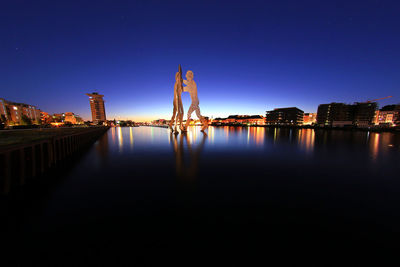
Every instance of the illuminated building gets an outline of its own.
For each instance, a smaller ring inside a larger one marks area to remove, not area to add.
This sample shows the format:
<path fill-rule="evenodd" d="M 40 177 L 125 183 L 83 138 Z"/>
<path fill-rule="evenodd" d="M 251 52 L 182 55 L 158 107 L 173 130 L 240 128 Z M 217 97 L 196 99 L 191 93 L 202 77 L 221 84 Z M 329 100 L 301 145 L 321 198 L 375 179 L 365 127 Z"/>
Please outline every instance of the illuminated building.
<path fill-rule="evenodd" d="M 73 124 L 84 124 L 83 119 L 71 112 L 67 112 L 62 115 L 66 115 L 64 117 L 64 122 L 70 123 Z"/>
<path fill-rule="evenodd" d="M 171 121 L 168 121 L 164 119 L 160 119 L 152 121 L 152 124 L 155 125 L 166 125 Z"/>
<path fill-rule="evenodd" d="M 259 115 L 237 115 L 236 120 L 236 122 L 241 124 L 256 125 L 264 125 L 265 123 L 265 119 L 263 116 Z"/>
<path fill-rule="evenodd" d="M 266 116 L 265 123 L 268 125 L 302 125 L 303 121 L 304 111 L 303 111 L 296 107 L 290 107 L 288 108 L 277 108 L 273 110 L 269 111 L 266 112 Z"/>
<path fill-rule="evenodd" d="M 377 110 L 377 103 L 375 102 L 368 102 L 364 103 L 355 103 L 354 106 L 354 125 L 362 128 L 371 126 L 373 124 L 375 115 L 375 111 Z"/>
<path fill-rule="evenodd" d="M 103 99 L 104 95 L 99 95 L 98 93 L 94 92 L 90 94 L 85 94 L 89 97 L 92 116 L 92 122 L 95 124 L 106 122 L 106 117 L 104 101 Z"/>
<path fill-rule="evenodd" d="M 225 119 L 223 118 L 216 118 L 212 120 L 212 125 L 219 125 L 223 124 Z"/>
<path fill-rule="evenodd" d="M 64 113 L 61 113 L 57 114 L 53 114 L 52 118 L 53 120 L 53 122 L 59 122 L 57 123 L 64 122 L 65 113 L 64 115 Z"/>
<path fill-rule="evenodd" d="M 264 125 L 265 120 L 263 116 L 259 115 L 231 115 L 226 118 L 216 118 L 212 120 L 212 125 L 236 125 L 234 124 L 241 125 L 245 124 L 248 125 Z"/>
<path fill-rule="evenodd" d="M 386 126 L 388 127 L 392 126 L 396 126 L 400 125 L 400 105 L 389 105 L 385 106 L 381 109 L 376 111 L 375 116 L 375 125 Z"/>
<path fill-rule="evenodd" d="M 318 106 L 317 117 L 317 124 L 321 126 L 339 126 L 353 125 L 354 111 L 354 106 L 342 103 L 333 103 L 327 104 L 322 104 Z"/>
<path fill-rule="evenodd" d="M 303 125 L 312 125 L 316 123 L 317 113 L 304 113 L 303 120 Z"/>
<path fill-rule="evenodd" d="M 359 103 L 357 102 L 353 104 L 336 103 L 324 104 L 319 105 L 318 109 L 317 118 L 317 124 L 321 126 L 343 127 L 346 126 L 369 127 L 374 123 L 375 113 L 377 106 L 377 102 L 369 102 Z"/>
<path fill-rule="evenodd" d="M 48 118 L 47 115 L 49 114 L 42 112 L 42 118 L 44 121 L 45 119 L 47 123 L 60 123 L 79 124 L 83 124 L 84 122 L 82 118 L 72 112 L 68 112 L 56 114 L 54 114 Z"/>
<path fill-rule="evenodd" d="M 50 116 L 47 112 L 43 112 L 43 110 L 40 115 L 41 115 L 41 123 L 44 124 L 50 124 L 52 121 L 52 116 Z"/>
<path fill-rule="evenodd" d="M 31 123 L 39 124 L 40 122 L 40 109 L 39 109 L 34 106 L 22 103 L 17 103 L 8 101 L 4 99 L 0 99 L 0 116 L 2 115 L 5 117 L 9 124 L 12 124 L 19 125 L 23 123 L 23 116 L 25 116 L 33 122 Z"/>

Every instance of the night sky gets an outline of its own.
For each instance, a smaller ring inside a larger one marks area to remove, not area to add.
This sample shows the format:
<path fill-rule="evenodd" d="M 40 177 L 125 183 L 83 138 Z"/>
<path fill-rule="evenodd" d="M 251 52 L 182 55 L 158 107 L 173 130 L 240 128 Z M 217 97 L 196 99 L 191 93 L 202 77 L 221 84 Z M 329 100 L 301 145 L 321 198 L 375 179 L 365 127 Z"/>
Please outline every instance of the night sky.
<path fill-rule="evenodd" d="M 363 101 L 393 95 L 393 98 L 379 102 L 380 106 L 400 102 L 400 1 L 217 1 L 53 1 L 33 1 L 1 0 L 0 8 L 0 96 L 8 100 L 32 104 L 49 113 L 75 112 L 91 120 L 87 93 L 96 90 L 105 96 L 108 119 L 133 119 L 139 121 L 171 117 L 174 77 L 180 63 L 185 70 L 192 70 L 197 84 L 202 115 L 217 117 L 232 114 L 256 114 L 265 115 L 265 111 L 279 107 L 297 106 L 307 112 L 316 112 L 319 103 Z M 190 104 L 190 96 L 184 93 L 185 112 Z"/>

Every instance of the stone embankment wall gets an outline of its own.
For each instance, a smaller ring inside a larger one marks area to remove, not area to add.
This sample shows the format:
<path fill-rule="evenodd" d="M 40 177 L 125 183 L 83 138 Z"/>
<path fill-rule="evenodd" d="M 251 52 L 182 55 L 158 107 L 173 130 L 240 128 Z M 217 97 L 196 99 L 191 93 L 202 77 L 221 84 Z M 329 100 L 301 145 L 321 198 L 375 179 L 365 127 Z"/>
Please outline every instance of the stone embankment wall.
<path fill-rule="evenodd" d="M 13 189 L 26 183 L 32 179 L 41 175 L 51 168 L 64 161 L 75 153 L 94 142 L 110 128 L 108 127 L 92 127 L 80 129 L 74 131 L 68 130 L 58 129 L 57 133 L 50 132 L 49 136 L 43 139 L 34 141 L 23 142 L 0 146 L 0 194 L 7 194 Z M 31 135 L 38 134 L 37 130 L 32 130 Z M 20 133 L 16 132 L 13 134 L 17 137 Z M 46 133 L 46 130 L 39 133 Z M 25 135 L 30 132 L 24 132 Z M 8 135 L 12 135 L 11 131 Z"/>

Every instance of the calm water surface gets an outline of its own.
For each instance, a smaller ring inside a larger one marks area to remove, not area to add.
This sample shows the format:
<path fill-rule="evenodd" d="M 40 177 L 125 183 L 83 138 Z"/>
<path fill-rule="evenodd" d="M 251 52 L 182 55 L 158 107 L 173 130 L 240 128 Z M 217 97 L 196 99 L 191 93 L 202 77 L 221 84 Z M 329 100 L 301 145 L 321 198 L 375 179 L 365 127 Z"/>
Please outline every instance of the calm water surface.
<path fill-rule="evenodd" d="M 378 133 L 300 129 L 212 127 L 204 134 L 196 127 L 191 128 L 186 135 L 174 135 L 164 128 L 139 127 L 135 128 L 112 128 L 85 153 L 80 161 L 71 165 L 57 184 L 49 189 L 44 196 L 30 194 L 19 207 L 24 212 L 12 211 L 9 218 L 20 241 L 19 245 L 30 252 L 31 258 L 47 264 L 55 259 L 75 257 L 92 262 L 98 262 L 108 255 L 122 254 L 138 256 L 153 250 L 185 251 L 184 255 L 194 255 L 198 258 L 205 258 L 212 252 L 220 255 L 226 250 L 231 260 L 236 251 L 250 250 L 256 255 L 285 251 L 290 254 L 294 251 L 313 251 L 320 254 L 344 251 L 351 254 L 357 248 L 390 250 L 399 237 L 400 223 L 398 208 L 400 203 L 399 161 L 400 151 L 400 136 L 392 133 Z M 77 249 L 70 255 L 71 245 Z M 146 257 L 147 261 L 153 262 L 154 257 Z"/>

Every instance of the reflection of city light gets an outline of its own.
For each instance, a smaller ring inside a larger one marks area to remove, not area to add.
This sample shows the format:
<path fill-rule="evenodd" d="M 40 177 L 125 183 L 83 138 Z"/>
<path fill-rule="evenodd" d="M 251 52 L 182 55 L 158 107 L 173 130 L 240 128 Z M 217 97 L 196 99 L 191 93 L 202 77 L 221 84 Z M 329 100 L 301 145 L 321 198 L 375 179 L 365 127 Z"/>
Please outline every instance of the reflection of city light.
<path fill-rule="evenodd" d="M 55 122 L 51 123 L 51 125 L 58 127 L 62 125 L 64 125 L 64 123 L 60 122 Z"/>
<path fill-rule="evenodd" d="M 315 133 L 313 129 L 302 129 L 299 134 L 299 139 L 300 145 L 304 147 L 306 151 L 312 151 L 314 147 L 315 137 Z"/>
<path fill-rule="evenodd" d="M 191 128 L 188 128 L 188 140 L 191 142 L 193 142 L 193 127 L 189 127 Z"/>
<path fill-rule="evenodd" d="M 379 133 L 375 133 L 373 138 L 371 139 L 372 141 L 372 155 L 374 160 L 376 160 L 378 155 L 379 145 L 380 139 L 379 141 L 380 136 Z"/>
<path fill-rule="evenodd" d="M 115 128 L 111 128 L 111 134 L 113 143 L 115 144 Z"/>
<path fill-rule="evenodd" d="M 193 133 L 192 137 L 193 135 L 193 139 L 191 141 L 193 144 L 195 142 L 197 138 L 197 134 L 196 127 L 192 127 L 191 130 L 192 134 Z"/>
<path fill-rule="evenodd" d="M 209 130 L 208 132 L 209 138 L 210 138 L 212 143 L 214 143 L 214 137 L 215 133 L 214 130 L 215 130 L 213 126 L 212 126 L 208 128 L 210 129 Z"/>
<path fill-rule="evenodd" d="M 123 140 L 122 131 L 121 127 L 118 127 L 118 141 L 120 152 L 122 152 Z"/>
<path fill-rule="evenodd" d="M 298 144 L 299 142 L 301 145 L 302 141 L 301 138 L 302 140 L 302 130 L 297 130 L 298 132 L 298 137 L 297 135 L 298 140 Z"/>
<path fill-rule="evenodd" d="M 132 127 L 130 127 L 130 146 L 132 150 L 133 148 L 133 138 Z"/>
<path fill-rule="evenodd" d="M 258 145 L 262 145 L 264 141 L 265 129 L 266 128 L 255 127 L 256 131 L 256 144 Z"/>
<path fill-rule="evenodd" d="M 226 138 L 226 140 L 228 140 L 229 134 L 229 126 L 224 126 L 224 131 Z"/>

